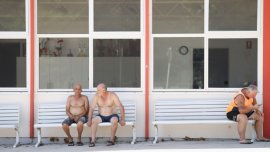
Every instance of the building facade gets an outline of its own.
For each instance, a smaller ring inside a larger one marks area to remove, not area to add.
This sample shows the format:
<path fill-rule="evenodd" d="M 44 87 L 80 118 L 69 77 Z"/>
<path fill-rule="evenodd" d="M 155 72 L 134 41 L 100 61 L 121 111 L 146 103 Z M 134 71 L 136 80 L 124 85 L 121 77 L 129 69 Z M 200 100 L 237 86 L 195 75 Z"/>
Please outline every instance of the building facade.
<path fill-rule="evenodd" d="M 154 132 L 151 123 L 153 119 L 153 112 L 154 101 L 168 99 L 186 100 L 219 99 L 230 101 L 239 89 L 250 84 L 256 84 L 260 90 L 257 96 L 258 102 L 263 104 L 265 115 L 264 134 L 270 138 L 270 121 L 269 103 L 270 97 L 267 93 L 270 89 L 269 80 L 270 76 L 270 56 L 269 51 L 270 45 L 267 41 L 270 37 L 269 9 L 270 5 L 267 0 L 76 0 L 1 0 L 0 5 L 0 66 L 2 71 L 0 77 L 0 104 L 19 104 L 21 108 L 20 124 L 22 137 L 35 137 L 33 125 L 36 119 L 38 103 L 65 103 L 68 95 L 72 94 L 72 86 L 77 83 L 83 84 L 83 93 L 91 100 L 95 92 L 97 83 L 106 83 L 109 91 L 115 91 L 123 101 L 128 100 L 137 103 L 137 137 L 152 137 Z M 179 125 L 175 126 L 161 126 L 160 131 L 161 136 L 168 137 L 182 137 L 186 135 L 195 137 L 218 138 L 238 138 L 236 126 L 214 125 Z M 65 136 L 60 128 L 43 131 L 44 136 Z M 118 132 L 119 136 L 127 137 L 131 136 L 130 130 L 124 127 L 122 132 Z M 108 130 L 102 129 L 97 133 L 101 136 L 109 136 Z M 13 136 L 11 131 L 3 132 L 0 136 L 7 137 Z M 89 129 L 85 127 L 84 136 L 89 136 Z"/>

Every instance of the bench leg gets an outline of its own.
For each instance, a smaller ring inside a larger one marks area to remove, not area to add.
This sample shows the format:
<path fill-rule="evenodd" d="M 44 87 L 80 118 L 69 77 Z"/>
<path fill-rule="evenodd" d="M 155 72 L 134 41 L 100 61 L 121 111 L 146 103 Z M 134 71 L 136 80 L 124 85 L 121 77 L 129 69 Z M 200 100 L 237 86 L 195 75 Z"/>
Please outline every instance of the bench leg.
<path fill-rule="evenodd" d="M 132 125 L 133 137 L 131 144 L 135 144 L 136 142 L 136 130 L 135 125 Z"/>
<path fill-rule="evenodd" d="M 41 144 L 41 128 L 37 128 L 37 130 L 38 140 L 35 146 L 36 148 L 40 146 Z"/>
<path fill-rule="evenodd" d="M 18 128 L 15 128 L 16 134 L 16 141 L 14 145 L 13 144 L 13 148 L 16 148 L 19 144 L 19 132 Z"/>
<path fill-rule="evenodd" d="M 255 142 L 256 136 L 255 123 L 253 123 L 252 126 L 252 135 L 251 142 Z"/>
<path fill-rule="evenodd" d="M 154 139 L 153 144 L 156 144 L 158 139 L 158 127 L 156 123 L 154 126 L 155 135 Z"/>

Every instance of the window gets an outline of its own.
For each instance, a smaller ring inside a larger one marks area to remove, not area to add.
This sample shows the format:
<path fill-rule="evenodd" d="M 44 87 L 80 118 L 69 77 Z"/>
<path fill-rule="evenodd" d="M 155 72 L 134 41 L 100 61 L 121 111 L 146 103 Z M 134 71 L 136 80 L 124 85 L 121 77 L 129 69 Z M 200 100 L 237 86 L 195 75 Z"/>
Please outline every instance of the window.
<path fill-rule="evenodd" d="M 210 39 L 209 42 L 209 87 L 216 88 L 238 88 L 246 86 L 250 84 L 257 84 L 257 39 Z"/>
<path fill-rule="evenodd" d="M 141 0 L 95 0 L 91 1 L 85 0 L 37 0 L 37 35 L 39 39 L 39 87 L 40 91 L 60 91 L 70 89 L 76 83 L 80 83 L 84 90 L 91 90 L 95 89 L 96 85 L 100 83 L 104 83 L 109 87 L 119 90 L 138 90 L 141 86 L 141 47 L 141 40 L 143 37 L 141 30 L 141 25 L 142 21 L 141 16 Z"/>
<path fill-rule="evenodd" d="M 209 0 L 209 30 L 214 31 L 256 31 L 257 29 L 257 0 Z"/>
<path fill-rule="evenodd" d="M 26 24 L 25 9 L 25 0 L 1 0 L 0 3 L 0 31 L 26 31 L 26 27 L 25 22 Z"/>
<path fill-rule="evenodd" d="M 152 81 L 154 91 L 216 91 L 233 90 L 252 84 L 259 86 L 263 84 L 258 84 L 258 80 L 261 75 L 262 70 L 258 66 L 262 64 L 262 48 L 262 34 L 261 29 L 262 24 L 261 17 L 257 17 L 262 13 L 262 2 L 257 0 L 152 0 L 152 32 L 151 39 L 153 56 L 152 73 L 153 77 Z"/>
<path fill-rule="evenodd" d="M 153 33 L 157 34 L 160 33 L 203 33 L 204 29 L 204 0 L 169 0 L 171 1 L 165 0 L 153 0 Z"/>
<path fill-rule="evenodd" d="M 140 29 L 140 0 L 94 0 L 94 31 L 139 31 Z"/>
<path fill-rule="evenodd" d="M 39 77 L 40 83 L 39 85 L 40 89 L 63 89 L 72 88 L 75 83 L 80 83 L 83 88 L 89 88 L 89 50 L 88 46 L 89 46 L 87 38 L 40 38 L 39 67 L 39 72 L 40 70 Z"/>
<path fill-rule="evenodd" d="M 37 6 L 38 6 L 37 10 L 38 14 L 38 20 L 37 24 L 38 28 L 38 33 L 41 34 L 87 34 L 88 32 L 89 12 L 88 14 L 89 9 L 88 4 L 88 0 L 75 0 L 77 1 L 71 0 L 38 0 Z"/>
<path fill-rule="evenodd" d="M 141 48 L 139 39 L 95 39 L 94 42 L 94 86 L 102 82 L 106 84 L 109 87 L 123 87 L 136 88 L 140 87 L 140 75 L 141 77 L 140 68 L 141 61 L 140 54 L 140 48 Z"/>
<path fill-rule="evenodd" d="M 155 38 L 154 41 L 154 88 L 157 89 L 203 89 L 204 79 L 204 61 L 203 38 Z"/>
<path fill-rule="evenodd" d="M 0 39 L 0 69 L 2 72 L 0 76 L 0 87 L 11 88 L 26 87 L 26 40 L 20 39 Z"/>
<path fill-rule="evenodd" d="M 28 17 L 25 15 L 27 14 L 26 10 L 28 2 L 24 0 L 0 0 L 0 36 L 1 34 L 0 41 L 0 69 L 2 72 L 0 76 L 0 90 L 5 91 L 26 91 L 28 75 L 27 74 L 27 62 L 28 55 L 27 50 L 28 32 L 27 34 L 28 29 L 26 25 L 26 21 Z"/>

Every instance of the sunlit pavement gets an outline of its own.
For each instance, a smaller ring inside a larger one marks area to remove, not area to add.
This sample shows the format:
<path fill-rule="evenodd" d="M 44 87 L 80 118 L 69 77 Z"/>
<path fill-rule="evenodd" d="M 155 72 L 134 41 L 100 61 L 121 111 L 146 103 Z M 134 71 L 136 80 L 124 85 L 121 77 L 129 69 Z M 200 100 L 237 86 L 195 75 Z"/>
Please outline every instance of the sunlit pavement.
<path fill-rule="evenodd" d="M 52 152 L 69 152 L 76 151 L 89 152 L 95 151 L 100 152 L 113 151 L 118 152 L 116 151 L 123 152 L 136 152 L 134 151 L 143 152 L 162 152 L 166 151 L 175 152 L 230 152 L 270 152 L 270 142 L 256 142 L 252 144 L 248 145 L 239 144 L 237 140 L 218 140 L 210 139 L 212 140 L 200 141 L 168 141 L 160 142 L 154 145 L 150 141 L 146 141 L 135 143 L 137 144 L 132 145 L 127 142 L 119 142 L 113 146 L 106 146 L 106 142 L 101 141 L 96 143 L 96 147 L 88 147 L 89 142 L 85 142 L 83 146 L 68 146 L 62 143 L 48 143 L 41 146 L 37 148 L 34 147 L 34 143 L 29 143 L 23 144 L 16 148 L 12 148 L 12 143 L 8 144 L 0 144 L 0 152 L 8 151 L 21 152 L 43 152 L 47 151 Z"/>

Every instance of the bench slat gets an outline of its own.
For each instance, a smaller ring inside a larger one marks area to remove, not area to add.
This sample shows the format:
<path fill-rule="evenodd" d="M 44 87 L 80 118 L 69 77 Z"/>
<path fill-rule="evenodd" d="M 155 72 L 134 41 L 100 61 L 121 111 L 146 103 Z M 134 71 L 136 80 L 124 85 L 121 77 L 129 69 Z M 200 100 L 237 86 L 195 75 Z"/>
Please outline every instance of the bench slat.
<path fill-rule="evenodd" d="M 228 106 L 226 105 L 221 104 L 219 105 L 156 105 L 155 108 L 158 109 L 177 109 L 181 108 L 182 109 L 197 108 L 225 108 Z"/>
<path fill-rule="evenodd" d="M 224 112 L 210 112 L 212 113 L 206 112 L 194 112 L 186 113 L 182 112 L 184 113 L 156 113 L 156 117 L 163 116 L 214 116 L 212 115 L 219 116 L 223 116 L 224 118 Z"/>
<path fill-rule="evenodd" d="M 193 112 L 223 112 L 225 116 L 225 114 L 226 108 L 222 108 L 208 109 L 193 109 L 189 108 L 191 109 L 163 109 L 159 110 L 161 109 L 156 109 L 155 112 L 158 113 L 162 113 L 160 114 L 165 113 L 181 113 L 188 112 L 186 113 Z"/>
<path fill-rule="evenodd" d="M 222 100 L 202 100 L 200 101 L 196 100 L 180 101 L 182 100 L 177 101 L 173 100 L 163 101 L 158 100 L 160 101 L 156 101 L 155 105 L 212 105 L 210 104 L 215 105 L 220 105 L 220 104 L 222 105 L 229 104 L 230 101 Z"/>

